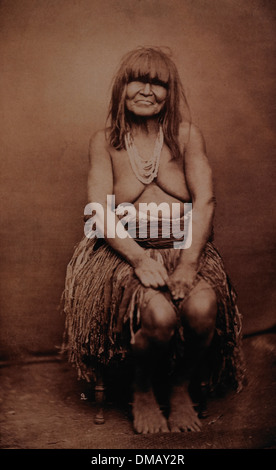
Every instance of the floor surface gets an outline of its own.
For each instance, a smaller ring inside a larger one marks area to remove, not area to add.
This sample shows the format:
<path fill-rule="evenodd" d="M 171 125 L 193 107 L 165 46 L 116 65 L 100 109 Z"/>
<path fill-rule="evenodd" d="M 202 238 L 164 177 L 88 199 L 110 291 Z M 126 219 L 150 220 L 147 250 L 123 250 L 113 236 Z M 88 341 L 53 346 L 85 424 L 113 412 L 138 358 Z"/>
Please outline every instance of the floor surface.
<path fill-rule="evenodd" d="M 276 449 L 276 403 L 275 399 L 276 381 L 276 334 L 269 333 L 248 337 L 243 340 L 247 369 L 248 384 L 240 394 L 230 393 L 225 397 L 211 400 L 208 407 L 208 415 L 203 421 L 202 431 L 195 433 L 170 433 L 151 435 L 138 435 L 133 432 L 130 413 L 127 405 L 123 407 L 109 401 L 106 406 L 105 415 L 105 425 L 94 425 L 95 404 L 89 397 L 89 390 L 86 383 L 77 380 L 75 370 L 67 363 L 50 358 L 8 365 L 2 363 L 0 388 L 1 394 L 1 439 L 0 448 L 5 449 Z"/>

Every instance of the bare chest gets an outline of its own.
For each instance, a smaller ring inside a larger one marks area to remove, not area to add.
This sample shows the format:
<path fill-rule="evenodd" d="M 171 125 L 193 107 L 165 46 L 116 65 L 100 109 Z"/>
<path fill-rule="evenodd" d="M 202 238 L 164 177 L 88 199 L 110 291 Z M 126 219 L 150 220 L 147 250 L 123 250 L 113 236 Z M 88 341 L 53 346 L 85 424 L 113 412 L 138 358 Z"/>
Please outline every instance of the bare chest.
<path fill-rule="evenodd" d="M 145 185 L 138 180 L 132 169 L 128 154 L 125 150 L 117 151 L 112 149 L 111 154 L 113 170 L 113 177 L 114 185 L 113 189 L 116 197 L 116 203 L 128 202 L 132 203 L 139 200 L 159 202 L 172 202 L 176 200 L 185 202 L 190 200 L 190 197 L 185 178 L 183 162 L 172 159 L 169 149 L 165 145 L 161 153 L 160 162 L 157 176 L 150 185 Z"/>

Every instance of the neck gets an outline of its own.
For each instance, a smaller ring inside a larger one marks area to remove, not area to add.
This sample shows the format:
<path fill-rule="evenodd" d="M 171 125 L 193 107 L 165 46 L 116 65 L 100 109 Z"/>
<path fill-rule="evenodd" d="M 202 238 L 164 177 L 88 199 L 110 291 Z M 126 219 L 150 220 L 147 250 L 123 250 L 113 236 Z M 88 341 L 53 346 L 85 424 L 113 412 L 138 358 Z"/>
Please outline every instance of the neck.
<path fill-rule="evenodd" d="M 141 134 L 150 135 L 156 135 L 158 132 L 160 127 L 160 123 L 158 117 L 159 116 L 151 117 L 137 116 L 133 114 L 132 113 L 130 122 L 131 124 L 131 130 L 133 135 Z"/>

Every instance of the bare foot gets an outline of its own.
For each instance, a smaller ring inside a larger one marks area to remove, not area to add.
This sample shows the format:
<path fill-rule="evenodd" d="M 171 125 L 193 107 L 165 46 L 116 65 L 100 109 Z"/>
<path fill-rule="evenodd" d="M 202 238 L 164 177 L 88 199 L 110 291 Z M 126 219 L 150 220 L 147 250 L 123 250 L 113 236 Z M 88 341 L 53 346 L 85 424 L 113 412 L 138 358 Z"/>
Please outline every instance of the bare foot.
<path fill-rule="evenodd" d="M 144 433 L 142 434 L 150 433 L 167 432 L 169 431 L 166 420 L 161 411 L 157 403 L 153 392 L 151 388 L 147 392 L 137 391 L 134 392 L 134 398 L 133 402 L 132 411 L 134 419 L 134 428 L 137 433 Z"/>
<path fill-rule="evenodd" d="M 170 407 L 171 405 L 171 410 L 170 415 L 168 421 L 171 432 L 192 431 L 200 431 L 202 426 L 202 425 L 194 409 L 190 396 L 188 392 L 188 388 L 187 384 L 183 384 L 185 385 L 175 387 L 172 393 Z"/>

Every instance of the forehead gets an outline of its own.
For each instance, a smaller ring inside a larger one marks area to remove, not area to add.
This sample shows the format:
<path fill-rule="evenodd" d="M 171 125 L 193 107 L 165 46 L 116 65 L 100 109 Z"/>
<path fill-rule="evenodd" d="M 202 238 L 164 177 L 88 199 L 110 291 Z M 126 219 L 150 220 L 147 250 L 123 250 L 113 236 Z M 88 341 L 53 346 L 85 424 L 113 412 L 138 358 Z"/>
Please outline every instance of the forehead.
<path fill-rule="evenodd" d="M 166 84 L 169 82 L 170 72 L 168 64 L 166 60 L 160 54 L 156 53 L 137 53 L 127 61 L 125 73 L 127 82 L 132 80 L 143 79 L 149 80 L 149 81 L 158 79 L 160 81 Z"/>

